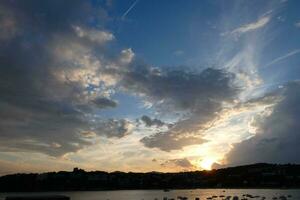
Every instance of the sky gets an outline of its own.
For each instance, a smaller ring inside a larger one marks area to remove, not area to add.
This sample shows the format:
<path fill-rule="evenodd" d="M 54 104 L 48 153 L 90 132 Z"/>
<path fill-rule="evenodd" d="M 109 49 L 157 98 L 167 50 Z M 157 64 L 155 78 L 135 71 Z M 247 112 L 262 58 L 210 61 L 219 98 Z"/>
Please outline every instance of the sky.
<path fill-rule="evenodd" d="M 41 172 L 67 170 L 77 167 L 88 170 L 148 172 L 152 171 L 171 172 L 201 170 L 263 162 L 272 163 L 300 163 L 300 132 L 300 25 L 299 1 L 295 0 L 227 0 L 179 0 L 173 1 L 163 0 L 63 0 L 29 0 L 25 1 L 3 0 L 0 5 L 0 175 L 21 172 Z"/>

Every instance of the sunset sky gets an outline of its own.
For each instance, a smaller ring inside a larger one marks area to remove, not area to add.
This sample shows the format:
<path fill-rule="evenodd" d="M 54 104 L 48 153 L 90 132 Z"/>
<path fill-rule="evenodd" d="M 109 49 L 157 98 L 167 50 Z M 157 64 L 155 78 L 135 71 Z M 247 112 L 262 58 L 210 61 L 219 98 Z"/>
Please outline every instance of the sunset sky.
<path fill-rule="evenodd" d="M 161 171 L 165 172 L 199 170 L 261 162 L 276 163 L 300 163 L 300 1 L 296 0 L 115 0 L 92 0 L 88 1 L 72 0 L 1 0 L 0 8 L 0 175 L 19 172 L 38 172 L 68 170 L 78 167 L 88 170 L 123 171 Z"/>

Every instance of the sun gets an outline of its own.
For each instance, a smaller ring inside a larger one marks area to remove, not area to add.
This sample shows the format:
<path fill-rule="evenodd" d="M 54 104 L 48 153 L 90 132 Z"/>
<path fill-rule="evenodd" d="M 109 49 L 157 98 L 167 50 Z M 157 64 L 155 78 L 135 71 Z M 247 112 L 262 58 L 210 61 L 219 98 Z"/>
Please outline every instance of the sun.
<path fill-rule="evenodd" d="M 215 159 L 210 158 L 206 158 L 202 160 L 202 162 L 201 160 L 199 164 L 202 169 L 207 170 L 211 170 L 211 168 L 213 164 L 215 161 Z"/>

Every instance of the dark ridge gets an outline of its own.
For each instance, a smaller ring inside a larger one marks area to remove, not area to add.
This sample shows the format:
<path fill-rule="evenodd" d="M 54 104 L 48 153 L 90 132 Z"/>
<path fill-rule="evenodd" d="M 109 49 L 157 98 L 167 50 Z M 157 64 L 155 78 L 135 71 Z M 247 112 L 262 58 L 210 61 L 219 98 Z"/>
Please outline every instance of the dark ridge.
<path fill-rule="evenodd" d="M 300 165 L 292 164 L 284 164 L 284 165 L 259 163 L 251 165 L 233 167 L 215 170 L 171 173 L 151 172 L 145 173 L 123 172 L 113 172 L 95 171 L 87 172 L 81 169 L 76 168 L 71 172 L 63 171 L 57 172 L 22 174 L 17 174 L 7 175 L 0 177 L 0 192 L 22 192 L 45 191 L 72 191 L 95 190 L 145 189 L 181 189 L 204 188 L 300 188 Z"/>

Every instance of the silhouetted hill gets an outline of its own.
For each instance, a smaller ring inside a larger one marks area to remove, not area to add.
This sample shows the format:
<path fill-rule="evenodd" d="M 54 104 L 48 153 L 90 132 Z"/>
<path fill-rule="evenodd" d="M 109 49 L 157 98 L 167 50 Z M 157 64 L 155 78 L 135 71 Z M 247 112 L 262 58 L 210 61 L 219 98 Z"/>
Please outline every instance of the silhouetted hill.
<path fill-rule="evenodd" d="M 100 171 L 85 172 L 84 170 L 76 168 L 71 172 L 62 171 L 58 172 L 52 172 L 39 174 L 35 173 L 29 174 L 18 174 L 8 175 L 0 177 L 0 192 L 17 191 L 38 191 L 89 190 L 101 190 L 124 189 L 166 189 L 201 188 L 289 188 L 300 188 L 300 165 L 296 165 L 288 164 L 284 165 L 268 164 L 261 163 L 252 165 L 233 167 L 209 171 L 199 171 L 189 172 L 169 173 L 151 172 L 147 173 L 119 172 L 113 172 L 111 173 Z"/>

